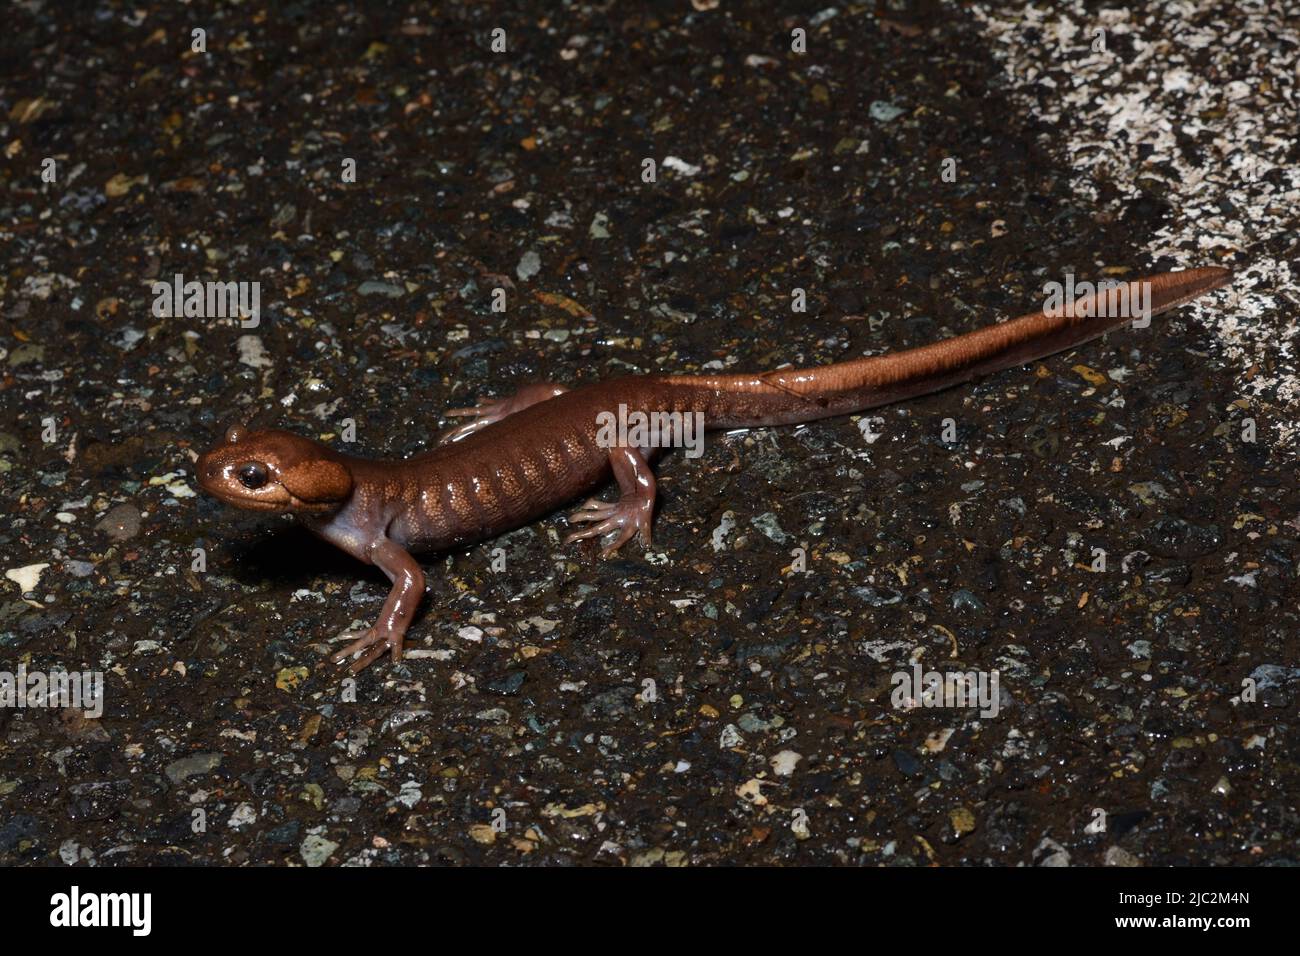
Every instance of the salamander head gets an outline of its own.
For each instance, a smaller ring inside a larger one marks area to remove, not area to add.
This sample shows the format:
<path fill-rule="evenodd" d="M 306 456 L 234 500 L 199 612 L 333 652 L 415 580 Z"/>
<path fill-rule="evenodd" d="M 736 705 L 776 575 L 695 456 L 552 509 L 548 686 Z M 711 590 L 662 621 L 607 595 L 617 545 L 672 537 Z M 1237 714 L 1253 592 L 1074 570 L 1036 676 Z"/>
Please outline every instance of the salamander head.
<path fill-rule="evenodd" d="M 343 457 L 315 441 L 278 429 L 253 431 L 237 425 L 229 428 L 222 441 L 201 456 L 196 464 L 197 481 L 203 490 L 226 503 L 246 509 L 281 512 L 328 513 L 340 508 L 351 495 L 353 479 Z"/>

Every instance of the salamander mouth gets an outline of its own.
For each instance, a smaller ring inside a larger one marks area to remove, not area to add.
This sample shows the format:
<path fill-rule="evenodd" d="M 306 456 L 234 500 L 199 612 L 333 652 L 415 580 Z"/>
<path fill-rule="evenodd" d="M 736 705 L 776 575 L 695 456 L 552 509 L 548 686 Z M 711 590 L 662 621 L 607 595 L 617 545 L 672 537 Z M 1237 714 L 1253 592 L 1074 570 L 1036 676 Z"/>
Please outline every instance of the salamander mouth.
<path fill-rule="evenodd" d="M 234 493 L 227 487 L 216 481 L 200 478 L 198 484 L 203 491 L 226 504 L 245 509 L 271 512 L 284 511 L 290 510 L 293 506 L 292 501 L 277 501 Z"/>
<path fill-rule="evenodd" d="M 293 511 L 295 506 L 292 502 L 278 502 L 261 499 L 253 499 L 236 496 L 218 494 L 214 496 L 224 503 L 246 510 L 279 513 L 287 513 Z"/>

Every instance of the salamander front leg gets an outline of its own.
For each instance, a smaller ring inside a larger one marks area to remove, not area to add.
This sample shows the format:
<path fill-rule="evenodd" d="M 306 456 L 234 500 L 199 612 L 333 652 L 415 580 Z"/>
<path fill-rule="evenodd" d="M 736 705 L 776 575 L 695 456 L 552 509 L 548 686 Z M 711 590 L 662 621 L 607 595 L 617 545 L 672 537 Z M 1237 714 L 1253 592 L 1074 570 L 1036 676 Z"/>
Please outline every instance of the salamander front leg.
<path fill-rule="evenodd" d="M 566 544 L 582 539 L 601 536 L 614 530 L 619 532 L 602 551 L 608 557 L 639 532 L 642 545 L 648 549 L 652 543 L 651 532 L 656 493 L 656 481 L 652 470 L 641 451 L 633 448 L 618 447 L 610 450 L 611 467 L 622 492 L 618 501 L 611 504 L 593 498 L 567 518 L 570 523 L 592 523 L 590 527 L 571 533 L 565 540 Z"/>
<path fill-rule="evenodd" d="M 450 430 L 439 438 L 438 444 L 446 444 L 457 441 L 516 412 L 564 393 L 568 390 L 565 386 L 547 383 L 524 385 L 510 397 L 502 399 L 485 399 L 472 408 L 449 409 L 444 413 L 446 417 L 463 417 L 475 419 Z"/>
<path fill-rule="evenodd" d="M 392 580 L 392 588 L 383 606 L 378 620 L 357 640 L 330 656 L 330 663 L 341 664 L 354 655 L 361 655 L 349 665 L 349 670 L 354 674 L 358 673 L 390 650 L 394 664 L 401 660 L 404 635 L 424 594 L 425 578 L 421 568 L 408 552 L 391 540 L 384 538 L 370 550 L 370 560 Z"/>

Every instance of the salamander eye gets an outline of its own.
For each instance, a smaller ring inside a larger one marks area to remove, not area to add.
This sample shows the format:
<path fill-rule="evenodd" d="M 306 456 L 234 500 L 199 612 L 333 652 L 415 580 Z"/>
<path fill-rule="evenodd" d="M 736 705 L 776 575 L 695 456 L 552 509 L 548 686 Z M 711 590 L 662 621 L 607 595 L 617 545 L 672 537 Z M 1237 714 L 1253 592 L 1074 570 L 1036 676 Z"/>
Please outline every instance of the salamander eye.
<path fill-rule="evenodd" d="M 265 485 L 268 479 L 267 471 L 264 465 L 254 462 L 250 462 L 240 467 L 237 473 L 238 479 L 246 488 L 257 489 Z"/>

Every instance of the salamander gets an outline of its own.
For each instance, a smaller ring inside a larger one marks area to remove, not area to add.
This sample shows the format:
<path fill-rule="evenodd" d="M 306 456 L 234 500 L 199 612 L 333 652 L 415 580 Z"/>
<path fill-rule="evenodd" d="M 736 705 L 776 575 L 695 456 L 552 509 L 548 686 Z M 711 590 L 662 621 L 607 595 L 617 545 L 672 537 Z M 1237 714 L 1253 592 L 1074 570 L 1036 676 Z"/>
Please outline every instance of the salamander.
<path fill-rule="evenodd" d="M 734 429 L 795 424 L 849 414 L 923 395 L 1073 348 L 1131 321 L 1131 310 L 1113 308 L 1116 301 L 1142 302 L 1153 316 L 1227 284 L 1232 274 L 1227 268 L 1204 267 L 1115 284 L 1128 300 L 1101 288 L 1059 308 L 1048 308 L 917 348 L 822 366 L 725 375 L 633 375 L 572 388 L 557 384 L 528 384 L 510 396 L 447 412 L 448 417 L 467 419 L 444 434 L 436 447 L 403 460 L 366 460 L 281 429 L 254 430 L 236 424 L 195 463 L 200 488 L 232 506 L 269 512 L 292 513 L 321 538 L 383 571 L 393 584 L 376 623 L 328 659 L 357 673 L 388 652 L 395 663 L 401 659 L 405 634 L 424 593 L 425 575 L 411 552 L 443 551 L 483 541 L 532 521 L 598 489 L 612 475 L 621 491 L 616 502 L 589 499 L 567 518 L 574 529 L 565 542 L 605 537 L 606 556 L 635 536 L 649 547 L 657 489 L 652 464 L 664 443 L 653 428 L 632 431 L 611 442 L 607 416 L 640 414 L 668 428 L 684 416 L 701 416 L 705 429 Z"/>

